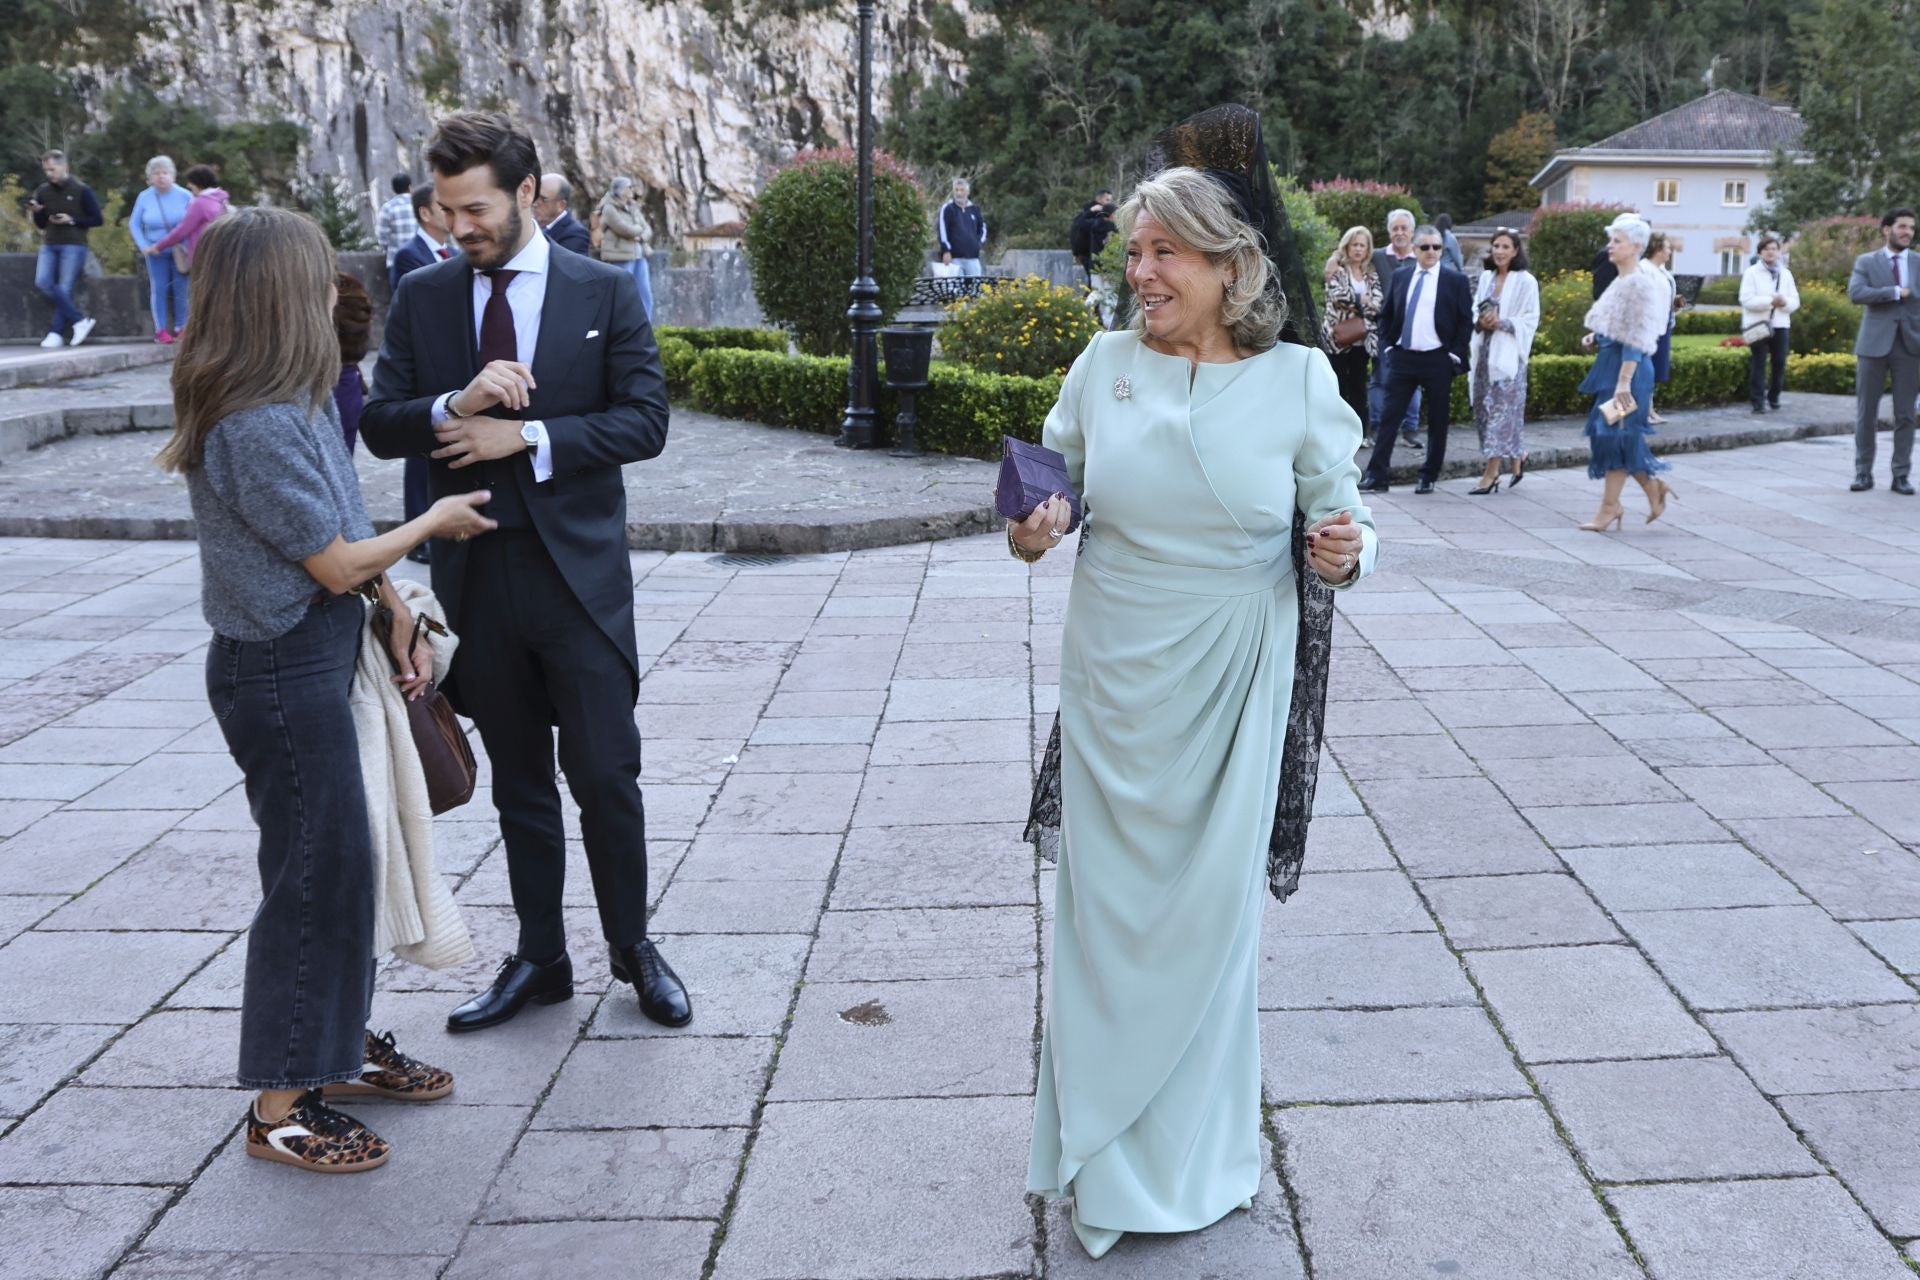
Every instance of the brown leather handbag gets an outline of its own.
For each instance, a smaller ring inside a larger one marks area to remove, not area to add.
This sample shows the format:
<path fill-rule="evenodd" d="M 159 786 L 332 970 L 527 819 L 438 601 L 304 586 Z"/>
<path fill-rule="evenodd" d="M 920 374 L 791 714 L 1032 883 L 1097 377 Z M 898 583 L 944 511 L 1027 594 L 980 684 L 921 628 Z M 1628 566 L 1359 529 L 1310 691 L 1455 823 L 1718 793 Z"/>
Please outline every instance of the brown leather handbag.
<path fill-rule="evenodd" d="M 1368 331 L 1367 320 L 1362 316 L 1355 315 L 1338 321 L 1330 328 L 1330 339 L 1336 351 L 1344 351 L 1364 341 Z"/>
<path fill-rule="evenodd" d="M 441 815 L 470 801 L 476 786 L 477 764 L 467 738 L 448 700 L 430 679 L 420 697 L 405 700 L 411 733 L 426 781 L 432 814 Z M 393 619 L 391 610 L 383 605 L 372 609 L 369 640 L 380 644 L 396 674 L 400 669 L 387 642 Z M 419 643 L 422 630 L 446 635 L 446 628 L 424 613 L 418 613 L 409 647 L 410 656 Z"/>

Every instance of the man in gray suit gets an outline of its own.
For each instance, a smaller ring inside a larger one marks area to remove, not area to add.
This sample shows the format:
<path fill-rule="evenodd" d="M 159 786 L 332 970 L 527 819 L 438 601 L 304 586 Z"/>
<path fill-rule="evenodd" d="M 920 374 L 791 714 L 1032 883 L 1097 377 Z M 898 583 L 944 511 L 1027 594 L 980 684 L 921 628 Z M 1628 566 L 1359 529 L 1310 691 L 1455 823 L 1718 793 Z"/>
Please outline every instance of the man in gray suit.
<path fill-rule="evenodd" d="M 1856 343 L 1856 476 L 1849 489 L 1857 493 L 1873 488 L 1872 467 L 1876 449 L 1875 435 L 1882 392 L 1891 373 L 1895 430 L 1890 485 L 1895 493 L 1911 496 L 1916 492 L 1909 478 L 1915 427 L 1916 396 L 1920 394 L 1920 300 L 1914 296 L 1915 275 L 1920 259 L 1911 249 L 1916 222 L 1914 210 L 1902 207 L 1889 210 L 1881 219 L 1886 248 L 1860 255 L 1853 265 L 1848 290 L 1849 299 L 1865 308 Z"/>

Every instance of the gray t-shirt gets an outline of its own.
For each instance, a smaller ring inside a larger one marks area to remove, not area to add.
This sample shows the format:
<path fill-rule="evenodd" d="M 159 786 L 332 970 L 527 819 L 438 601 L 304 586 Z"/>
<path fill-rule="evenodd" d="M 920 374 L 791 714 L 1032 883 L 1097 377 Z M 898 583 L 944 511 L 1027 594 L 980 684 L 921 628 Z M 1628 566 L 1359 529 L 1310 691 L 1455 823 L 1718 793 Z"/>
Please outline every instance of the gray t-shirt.
<path fill-rule="evenodd" d="M 188 490 L 197 528 L 203 576 L 203 613 L 215 633 L 242 641 L 267 641 L 285 634 L 301 621 L 319 585 L 300 562 L 326 548 L 337 535 L 356 542 L 374 535 L 331 397 L 313 414 L 290 402 L 238 411 L 217 422 L 205 440 L 202 464 L 187 473 Z"/>

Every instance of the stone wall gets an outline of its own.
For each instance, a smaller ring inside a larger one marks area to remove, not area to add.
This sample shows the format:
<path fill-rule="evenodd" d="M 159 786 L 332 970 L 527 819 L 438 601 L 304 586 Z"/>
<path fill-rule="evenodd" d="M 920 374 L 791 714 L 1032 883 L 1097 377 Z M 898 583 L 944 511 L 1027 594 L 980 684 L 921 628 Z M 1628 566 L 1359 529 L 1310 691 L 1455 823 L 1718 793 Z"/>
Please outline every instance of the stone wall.
<path fill-rule="evenodd" d="M 667 252 L 654 253 L 650 260 L 657 324 L 700 326 L 758 326 L 765 322 L 754 295 L 744 255 L 736 251 L 702 252 L 692 266 L 672 267 Z M 152 336 L 148 280 L 143 270 L 131 276 L 103 276 L 95 268 L 83 276 L 75 296 L 82 309 L 100 321 L 94 335 L 100 338 L 141 338 Z M 0 342 L 37 341 L 47 332 L 53 307 L 33 284 L 36 254 L 0 254 Z M 382 253 L 339 254 L 340 268 L 366 285 L 375 305 L 374 342 L 379 342 L 390 293 Z"/>

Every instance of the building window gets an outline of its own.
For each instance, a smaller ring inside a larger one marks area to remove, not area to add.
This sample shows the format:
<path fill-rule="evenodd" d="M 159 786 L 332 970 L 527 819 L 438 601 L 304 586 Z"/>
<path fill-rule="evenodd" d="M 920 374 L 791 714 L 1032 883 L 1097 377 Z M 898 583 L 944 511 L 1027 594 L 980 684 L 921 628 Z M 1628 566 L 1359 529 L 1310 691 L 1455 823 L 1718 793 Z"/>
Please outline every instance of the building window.
<path fill-rule="evenodd" d="M 1671 206 L 1678 204 L 1678 181 L 1674 179 L 1662 179 L 1656 181 L 1654 204 L 1661 206 Z"/>
<path fill-rule="evenodd" d="M 1726 276 L 1743 274 L 1744 269 L 1744 255 L 1741 251 L 1732 249 L 1721 249 L 1719 256 L 1719 274 Z"/>
<path fill-rule="evenodd" d="M 1723 206 L 1730 207 L 1745 207 L 1747 203 L 1747 182 L 1743 180 L 1730 180 L 1723 183 Z"/>

